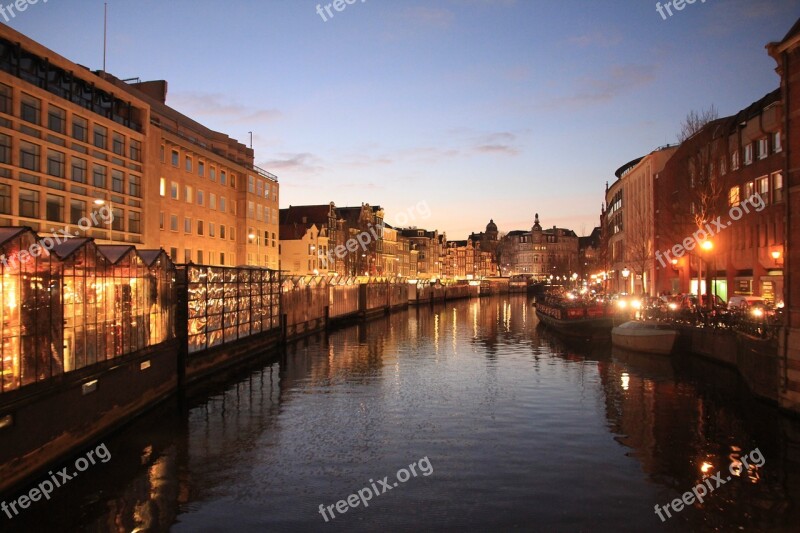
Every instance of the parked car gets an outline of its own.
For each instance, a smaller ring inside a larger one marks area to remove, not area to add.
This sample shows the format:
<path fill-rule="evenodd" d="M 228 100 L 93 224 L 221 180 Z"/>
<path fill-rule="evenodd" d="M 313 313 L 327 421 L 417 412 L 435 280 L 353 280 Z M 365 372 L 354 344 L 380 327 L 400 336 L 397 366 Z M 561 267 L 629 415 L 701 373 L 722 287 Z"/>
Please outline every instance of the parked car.
<path fill-rule="evenodd" d="M 738 310 L 750 308 L 752 306 L 756 304 L 765 304 L 765 300 L 762 298 L 757 296 L 741 295 L 734 295 L 729 298 L 728 305 L 728 309 L 738 309 Z"/>

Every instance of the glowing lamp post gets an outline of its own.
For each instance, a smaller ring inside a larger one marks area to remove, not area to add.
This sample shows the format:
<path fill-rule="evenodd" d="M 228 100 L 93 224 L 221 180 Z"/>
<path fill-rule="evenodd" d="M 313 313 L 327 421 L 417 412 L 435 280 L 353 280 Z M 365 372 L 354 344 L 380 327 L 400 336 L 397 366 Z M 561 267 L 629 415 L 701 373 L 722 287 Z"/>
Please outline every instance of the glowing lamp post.
<path fill-rule="evenodd" d="M 628 284 L 627 281 L 631 273 L 631 271 L 626 267 L 625 266 L 621 272 L 624 280 L 624 292 L 627 292 L 628 288 Z"/>

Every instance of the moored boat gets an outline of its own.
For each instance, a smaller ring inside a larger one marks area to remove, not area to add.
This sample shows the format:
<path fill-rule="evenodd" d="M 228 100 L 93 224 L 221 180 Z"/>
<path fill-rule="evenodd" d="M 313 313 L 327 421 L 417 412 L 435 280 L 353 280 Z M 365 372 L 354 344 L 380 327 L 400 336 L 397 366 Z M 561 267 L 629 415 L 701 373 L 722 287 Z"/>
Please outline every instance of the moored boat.
<path fill-rule="evenodd" d="M 536 304 L 536 315 L 542 323 L 558 332 L 572 337 L 589 338 L 607 338 L 613 325 L 613 314 L 611 308 L 599 303 L 580 303 L 582 304 L 555 302 L 551 301 Z"/>
<path fill-rule="evenodd" d="M 668 325 L 657 322 L 647 321 L 630 321 L 613 328 L 611 332 L 612 345 L 639 352 L 663 355 L 669 355 L 672 351 L 678 335 L 677 331 Z"/>

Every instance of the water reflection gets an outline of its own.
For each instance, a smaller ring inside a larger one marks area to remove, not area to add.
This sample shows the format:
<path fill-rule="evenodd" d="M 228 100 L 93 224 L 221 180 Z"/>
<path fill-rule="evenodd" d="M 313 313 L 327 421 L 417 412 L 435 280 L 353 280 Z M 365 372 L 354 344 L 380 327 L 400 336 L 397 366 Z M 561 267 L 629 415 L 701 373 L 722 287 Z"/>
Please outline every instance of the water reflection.
<path fill-rule="evenodd" d="M 200 531 L 434 529 L 610 530 L 638 531 L 662 528 L 675 531 L 792 530 L 800 517 L 796 504 L 800 499 L 800 425 L 751 397 L 733 371 L 688 357 L 669 358 L 618 351 L 602 345 L 568 344 L 539 326 L 525 297 L 515 296 L 442 304 L 413 310 L 293 343 L 278 361 L 261 361 L 193 394 L 182 409 L 172 401 L 106 440 L 113 460 L 87 471 L 47 502 L 37 502 L 28 512 L 1 525 L 22 531 Z M 431 477 L 414 479 L 376 500 L 368 509 L 357 508 L 326 524 L 317 512 L 318 504 L 330 504 L 426 455 L 435 468 Z M 710 496 L 661 524 L 653 508 L 670 502 L 717 472 L 734 475 Z M 763 456 L 763 465 L 742 461 L 756 448 Z"/>

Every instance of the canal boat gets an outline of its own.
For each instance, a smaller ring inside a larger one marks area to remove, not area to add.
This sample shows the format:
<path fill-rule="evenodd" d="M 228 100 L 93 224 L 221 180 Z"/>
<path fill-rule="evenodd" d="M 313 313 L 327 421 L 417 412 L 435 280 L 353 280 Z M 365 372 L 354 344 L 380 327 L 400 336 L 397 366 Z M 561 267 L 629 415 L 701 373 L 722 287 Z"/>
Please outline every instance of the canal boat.
<path fill-rule="evenodd" d="M 581 338 L 608 338 L 613 325 L 613 313 L 611 308 L 599 303 L 575 303 L 549 299 L 544 302 L 536 304 L 536 314 L 539 320 L 546 326 L 564 335 Z"/>
<path fill-rule="evenodd" d="M 650 321 L 628 321 L 612 329 L 611 336 L 613 345 L 622 348 L 639 352 L 663 355 L 669 355 L 672 351 L 678 336 L 678 331 L 666 324 Z"/>

